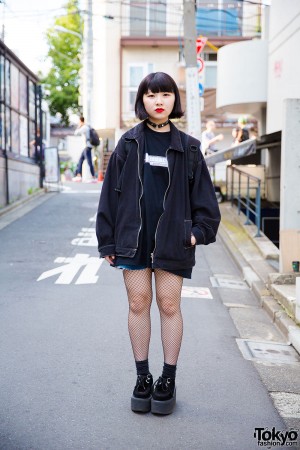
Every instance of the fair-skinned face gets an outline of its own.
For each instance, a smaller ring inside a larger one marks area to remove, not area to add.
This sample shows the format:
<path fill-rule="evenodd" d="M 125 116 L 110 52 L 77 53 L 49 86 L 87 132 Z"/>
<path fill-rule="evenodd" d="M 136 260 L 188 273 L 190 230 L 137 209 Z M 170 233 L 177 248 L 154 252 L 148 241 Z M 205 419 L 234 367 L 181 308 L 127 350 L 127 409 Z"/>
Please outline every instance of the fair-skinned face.
<path fill-rule="evenodd" d="M 161 92 L 155 93 L 148 91 L 149 92 L 143 95 L 143 101 L 145 109 L 149 117 L 150 121 L 151 121 L 157 124 L 163 123 L 167 121 L 173 109 L 175 101 L 175 94 L 171 92 Z"/>

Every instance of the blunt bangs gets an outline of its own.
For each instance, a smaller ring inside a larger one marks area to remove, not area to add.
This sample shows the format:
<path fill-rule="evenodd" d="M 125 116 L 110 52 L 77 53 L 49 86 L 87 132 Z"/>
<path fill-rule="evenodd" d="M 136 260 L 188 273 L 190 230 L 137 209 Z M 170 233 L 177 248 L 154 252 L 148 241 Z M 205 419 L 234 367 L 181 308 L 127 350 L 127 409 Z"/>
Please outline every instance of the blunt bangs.
<path fill-rule="evenodd" d="M 163 92 L 171 92 L 175 94 L 175 99 L 174 106 L 169 118 L 181 118 L 184 114 L 182 110 L 181 105 L 180 97 L 178 88 L 175 82 L 172 77 L 165 73 L 161 72 L 157 72 L 155 73 L 151 73 L 144 78 L 141 82 L 138 89 L 135 105 L 135 111 L 136 117 L 142 120 L 146 119 L 148 116 L 144 106 L 143 99 L 143 95 L 148 93 L 149 90 L 154 93 Z"/>

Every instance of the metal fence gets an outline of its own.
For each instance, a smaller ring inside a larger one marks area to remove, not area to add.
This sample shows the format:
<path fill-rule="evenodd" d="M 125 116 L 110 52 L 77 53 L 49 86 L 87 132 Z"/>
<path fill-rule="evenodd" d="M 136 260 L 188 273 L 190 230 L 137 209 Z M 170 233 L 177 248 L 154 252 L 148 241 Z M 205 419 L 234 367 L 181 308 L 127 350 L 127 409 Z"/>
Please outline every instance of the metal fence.
<path fill-rule="evenodd" d="M 227 186 L 227 195 L 231 201 L 232 206 L 235 200 L 237 201 L 238 213 L 239 215 L 242 207 L 242 206 L 246 209 L 246 220 L 245 225 L 251 225 L 250 214 L 254 216 L 257 229 L 255 237 L 260 237 L 261 235 L 260 231 L 261 217 L 261 179 L 255 176 L 241 170 L 233 166 L 228 166 L 227 171 L 232 170 L 230 186 Z M 227 173 L 227 181 L 228 179 L 228 171 Z"/>

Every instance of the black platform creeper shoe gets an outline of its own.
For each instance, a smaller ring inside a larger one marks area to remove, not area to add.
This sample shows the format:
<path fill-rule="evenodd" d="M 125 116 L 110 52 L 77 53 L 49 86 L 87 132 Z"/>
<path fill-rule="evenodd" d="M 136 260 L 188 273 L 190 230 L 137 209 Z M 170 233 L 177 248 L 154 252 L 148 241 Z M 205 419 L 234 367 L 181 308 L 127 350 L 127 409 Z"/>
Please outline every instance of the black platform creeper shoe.
<path fill-rule="evenodd" d="M 176 394 L 175 379 L 162 377 L 159 377 L 153 386 L 151 402 L 151 412 L 157 414 L 170 414 L 172 413 L 176 403 Z"/>
<path fill-rule="evenodd" d="M 152 392 L 153 378 L 150 373 L 147 375 L 138 375 L 136 385 L 134 389 L 133 394 L 131 398 L 131 410 L 137 412 L 149 412 L 151 409 L 151 396 Z"/>

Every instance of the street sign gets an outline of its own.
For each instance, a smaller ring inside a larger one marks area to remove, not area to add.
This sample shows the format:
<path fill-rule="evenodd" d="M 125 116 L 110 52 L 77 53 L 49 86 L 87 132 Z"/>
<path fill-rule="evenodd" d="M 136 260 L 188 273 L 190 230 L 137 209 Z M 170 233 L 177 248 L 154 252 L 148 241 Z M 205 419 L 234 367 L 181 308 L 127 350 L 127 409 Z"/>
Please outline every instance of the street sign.
<path fill-rule="evenodd" d="M 201 73 L 203 71 L 204 67 L 204 60 L 200 57 L 198 55 L 197 60 L 198 72 Z"/>
<path fill-rule="evenodd" d="M 197 55 L 199 55 L 204 47 L 207 41 L 207 38 L 205 37 L 198 37 L 196 41 L 196 49 Z"/>
<path fill-rule="evenodd" d="M 204 93 L 204 88 L 203 84 L 199 82 L 198 84 L 199 92 L 199 96 L 202 97 Z"/>

